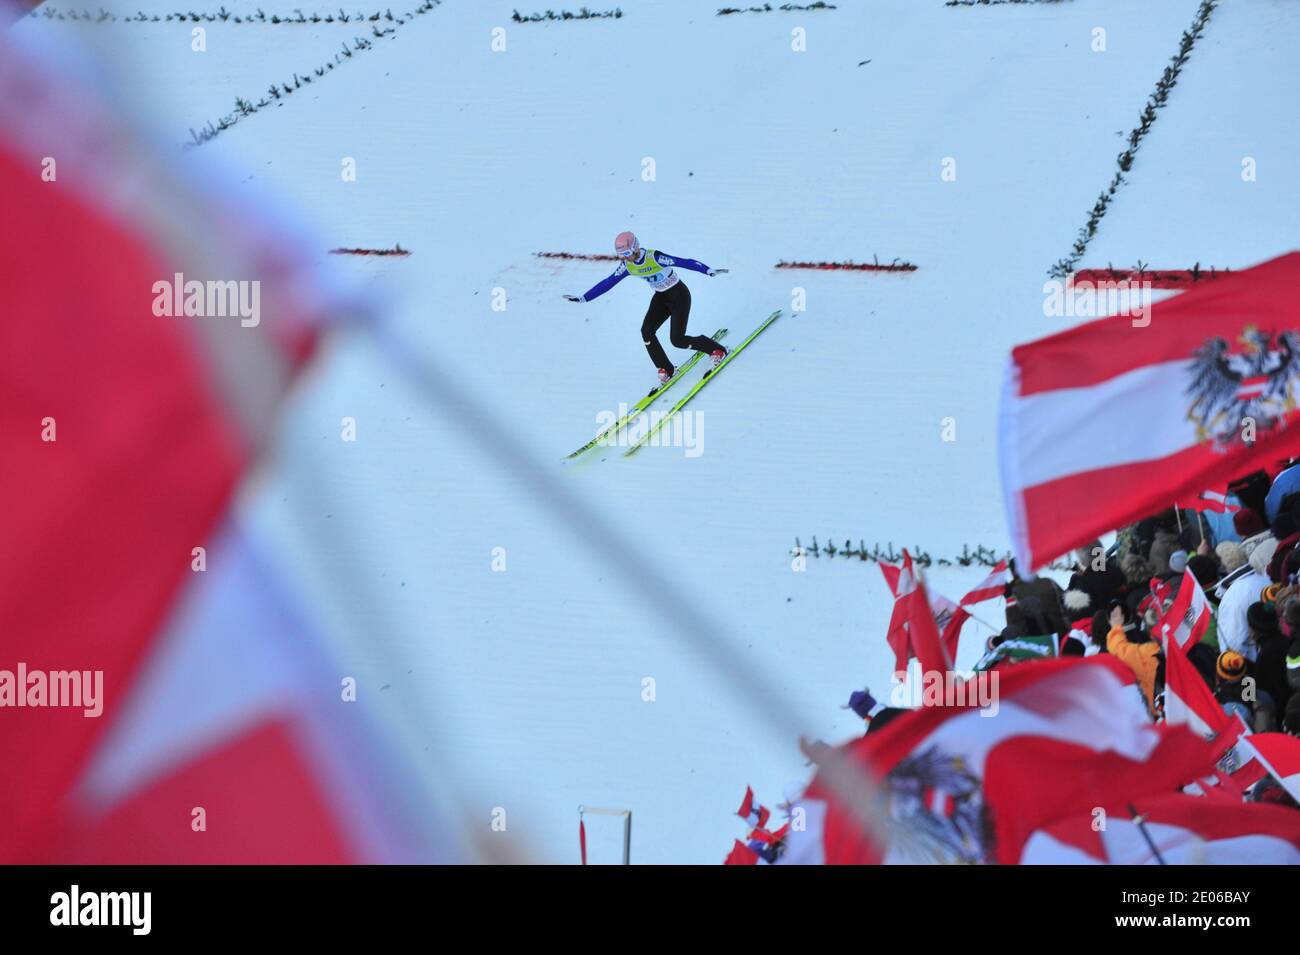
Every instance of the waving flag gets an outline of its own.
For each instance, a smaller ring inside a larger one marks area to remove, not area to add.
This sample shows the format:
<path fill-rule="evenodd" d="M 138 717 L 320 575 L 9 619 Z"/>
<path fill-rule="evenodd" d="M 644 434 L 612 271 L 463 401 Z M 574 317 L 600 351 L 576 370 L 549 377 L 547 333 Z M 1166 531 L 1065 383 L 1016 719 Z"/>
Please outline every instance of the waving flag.
<path fill-rule="evenodd" d="M 1255 751 L 1247 745 L 1251 731 L 1235 716 L 1229 715 L 1218 702 L 1200 674 L 1185 653 L 1166 650 L 1166 681 L 1163 712 L 1165 724 L 1169 726 L 1184 726 L 1210 743 L 1217 762 L 1215 774 L 1199 781 L 1187 790 L 1214 797 L 1230 791 L 1238 803 L 1240 791 L 1250 786 L 1265 774 L 1266 770 L 1255 757 Z"/>
<path fill-rule="evenodd" d="M 1136 797 L 1131 801 L 1139 816 L 1135 822 L 1127 802 L 1107 809 L 1105 828 L 1097 828 L 1095 812 L 1079 812 L 1037 830 L 1028 838 L 1019 861 L 1024 864 L 1209 865 L 1300 865 L 1300 813 L 1290 809 L 1265 805 L 1227 803 L 1174 794 Z"/>
<path fill-rule="evenodd" d="M 1252 751 L 1263 766 L 1287 791 L 1300 804 L 1300 738 L 1281 733 L 1257 733 L 1249 736 L 1244 742 L 1244 747 L 1248 752 Z"/>
<path fill-rule="evenodd" d="M 1007 561 L 1003 560 L 997 563 L 988 576 L 977 585 L 960 600 L 960 605 L 964 607 L 988 600 L 1004 596 L 1005 588 L 1014 580 Z"/>
<path fill-rule="evenodd" d="M 1190 570 L 1185 570 L 1178 593 L 1168 610 L 1162 615 L 1159 627 L 1161 637 L 1166 643 L 1166 647 L 1176 647 L 1185 654 L 1194 645 L 1199 642 L 1208 630 L 1212 617 L 1211 608 L 1198 581 Z"/>
<path fill-rule="evenodd" d="M 965 610 L 937 593 L 928 595 L 908 552 L 904 549 L 904 561 L 901 568 L 881 561 L 880 568 L 895 601 L 886 639 L 895 652 L 895 672 L 905 672 L 911 657 L 920 660 L 923 673 L 943 673 L 951 670 L 962 626 L 970 616 Z"/>
<path fill-rule="evenodd" d="M 1000 410 L 1000 453 L 1005 504 L 1019 567 L 1034 569 L 1103 533 L 1169 507 L 1171 502 L 1300 452 L 1300 428 L 1291 427 L 1300 412 L 1300 253 L 1294 252 L 1152 305 L 1149 325 L 1135 328 L 1129 316 L 1104 318 L 1013 349 Z M 1140 409 L 1142 426 L 1133 427 L 1134 409 Z"/>
<path fill-rule="evenodd" d="M 0 789 L 0 863 L 312 863 L 457 859 L 419 765 L 378 727 L 371 706 L 344 704 L 323 623 L 296 598 L 282 563 L 256 521 L 231 509 L 233 493 L 263 446 L 280 400 L 295 379 L 317 329 L 348 309 L 331 282 L 296 255 L 297 239 L 218 177 L 197 183 L 133 135 L 115 100 L 76 86 L 51 52 L 32 56 L 0 34 L 0 177 L 6 184 L 0 255 L 7 276 L 0 286 L 0 432 L 5 450 L 0 496 L 10 503 L 0 555 L 0 667 L 34 673 L 80 672 L 103 688 L 94 707 L 24 706 L 0 718 L 0 761 L 14 778 Z M 257 281 L 267 322 L 160 316 L 152 311 L 156 285 L 184 270 L 206 278 Z M 41 157 L 58 157 L 57 180 L 41 181 Z"/>
<path fill-rule="evenodd" d="M 752 787 L 747 787 L 742 803 L 736 814 L 756 828 L 761 828 L 765 827 L 771 811 L 766 807 L 756 803 Z"/>
<path fill-rule="evenodd" d="M 1211 748 L 1183 728 L 1168 729 L 1152 725 L 1130 669 L 1107 655 L 1027 663 L 999 672 L 996 715 L 977 702 L 916 710 L 834 752 L 859 764 L 882 782 L 882 803 L 865 808 L 841 799 L 820 772 L 790 813 L 802 812 L 806 825 L 790 830 L 782 863 L 957 862 L 1016 862 L 1030 833 L 1059 818 L 1137 795 L 1168 792 L 1214 771 Z M 873 846 L 859 823 L 859 811 L 883 814 L 889 821 L 890 843 Z"/>
<path fill-rule="evenodd" d="M 732 849 L 722 863 L 729 866 L 757 865 L 760 860 L 759 853 L 753 848 L 737 839 L 734 843 Z"/>
<path fill-rule="evenodd" d="M 1165 722 L 1169 725 L 1185 725 L 1203 738 L 1211 738 L 1230 730 L 1234 725 L 1240 726 L 1239 722 L 1225 712 L 1186 653 L 1166 650 L 1166 685 L 1164 699 Z"/>
<path fill-rule="evenodd" d="M 1234 512 L 1240 509 L 1239 505 L 1232 504 L 1227 501 L 1228 492 L 1227 486 L 1223 485 L 1222 490 L 1207 490 L 1183 498 L 1176 502 L 1175 506 L 1179 508 L 1201 512 L 1207 511 L 1220 514 Z"/>

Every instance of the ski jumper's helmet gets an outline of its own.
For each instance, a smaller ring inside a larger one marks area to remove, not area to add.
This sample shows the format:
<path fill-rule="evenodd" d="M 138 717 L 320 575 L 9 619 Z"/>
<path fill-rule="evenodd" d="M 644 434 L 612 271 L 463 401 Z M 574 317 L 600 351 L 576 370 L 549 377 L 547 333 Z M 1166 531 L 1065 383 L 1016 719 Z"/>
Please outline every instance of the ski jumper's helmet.
<path fill-rule="evenodd" d="M 622 258 L 631 258 L 635 256 L 640 248 L 639 243 L 635 235 L 629 231 L 625 231 L 616 236 L 614 245 L 617 255 Z"/>

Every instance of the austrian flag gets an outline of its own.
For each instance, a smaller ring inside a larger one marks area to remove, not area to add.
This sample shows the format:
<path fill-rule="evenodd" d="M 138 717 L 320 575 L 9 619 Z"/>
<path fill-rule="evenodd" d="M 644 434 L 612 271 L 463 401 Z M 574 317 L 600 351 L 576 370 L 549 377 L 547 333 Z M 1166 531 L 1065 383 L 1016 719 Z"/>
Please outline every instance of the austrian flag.
<path fill-rule="evenodd" d="M 1186 570 L 1176 598 L 1164 616 L 1160 625 L 1161 637 L 1185 652 L 1202 638 L 1207 631 L 1211 620 L 1211 608 L 1197 580 L 1190 570 Z"/>
<path fill-rule="evenodd" d="M 1294 252 L 1154 304 L 1148 326 L 1135 327 L 1127 315 L 1100 319 L 1013 349 L 1000 409 L 1000 454 L 1005 503 L 1019 567 L 1036 569 L 1105 532 L 1167 508 L 1179 500 L 1300 452 L 1300 428 L 1290 427 L 1300 415 L 1300 253 Z"/>
<path fill-rule="evenodd" d="M 1006 586 L 1012 582 L 1012 576 L 1007 561 L 1003 560 L 997 563 L 988 576 L 977 585 L 961 599 L 960 604 L 963 607 L 1004 596 Z"/>
<path fill-rule="evenodd" d="M 895 652 L 895 672 L 906 672 L 909 659 L 915 657 L 921 662 L 922 672 L 944 673 L 952 669 L 962 626 L 970 616 L 968 612 L 942 595 L 927 592 L 919 573 L 915 569 L 909 553 L 905 550 L 902 568 L 881 561 L 879 565 L 895 601 L 886 640 Z"/>
<path fill-rule="evenodd" d="M 1227 490 L 1225 486 L 1222 490 L 1206 490 L 1196 494 L 1190 495 L 1176 502 L 1176 507 L 1199 512 L 1208 511 L 1219 514 L 1235 512 L 1241 508 L 1227 501 Z"/>

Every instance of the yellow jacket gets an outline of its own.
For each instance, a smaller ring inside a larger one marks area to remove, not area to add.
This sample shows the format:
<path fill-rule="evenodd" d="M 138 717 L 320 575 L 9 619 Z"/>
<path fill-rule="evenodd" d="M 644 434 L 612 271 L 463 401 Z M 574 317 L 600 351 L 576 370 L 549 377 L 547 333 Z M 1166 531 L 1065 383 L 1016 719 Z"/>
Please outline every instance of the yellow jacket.
<path fill-rule="evenodd" d="M 1154 641 L 1148 641 L 1144 643 L 1133 643 L 1129 641 L 1122 626 L 1110 630 L 1107 636 L 1107 649 L 1113 656 L 1122 661 L 1133 670 L 1146 701 L 1149 710 L 1153 710 L 1154 686 L 1159 664 L 1160 644 Z"/>

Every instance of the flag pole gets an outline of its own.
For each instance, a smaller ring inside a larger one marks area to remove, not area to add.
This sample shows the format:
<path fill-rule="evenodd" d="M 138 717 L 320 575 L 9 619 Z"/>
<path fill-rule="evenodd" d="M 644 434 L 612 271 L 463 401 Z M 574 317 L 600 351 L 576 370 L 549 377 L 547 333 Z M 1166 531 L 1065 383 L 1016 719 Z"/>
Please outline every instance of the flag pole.
<path fill-rule="evenodd" d="M 1000 632 L 1000 628 L 997 628 L 971 613 L 964 607 L 960 608 L 965 611 L 970 619 L 984 626 L 994 632 Z"/>
<path fill-rule="evenodd" d="M 1128 807 L 1134 822 L 1143 836 L 1150 850 L 1160 865 L 1168 865 L 1161 855 L 1145 826 L 1146 819 L 1138 813 L 1133 803 L 1129 802 Z"/>

